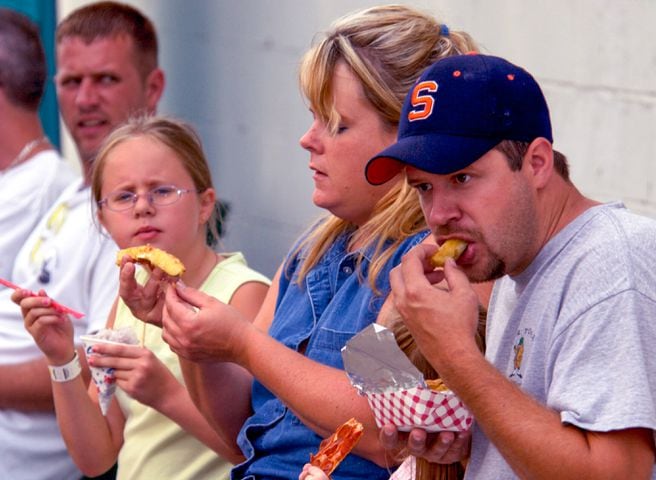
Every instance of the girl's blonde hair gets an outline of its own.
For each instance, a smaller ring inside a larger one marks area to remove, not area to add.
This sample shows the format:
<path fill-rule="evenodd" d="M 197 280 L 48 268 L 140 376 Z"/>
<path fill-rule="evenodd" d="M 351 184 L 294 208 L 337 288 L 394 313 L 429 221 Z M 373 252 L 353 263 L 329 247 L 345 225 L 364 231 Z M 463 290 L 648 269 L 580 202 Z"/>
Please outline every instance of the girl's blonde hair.
<path fill-rule="evenodd" d="M 388 327 L 393 333 L 399 348 L 403 351 L 413 364 L 423 375 L 426 380 L 433 380 L 439 378 L 439 374 L 427 360 L 417 346 L 416 342 L 397 311 L 395 309 L 386 320 Z M 442 464 L 432 463 L 423 458 L 417 457 L 415 461 L 415 473 L 414 480 L 463 480 L 465 471 L 464 462 L 457 462 L 450 464 Z M 485 353 L 485 338 L 487 311 L 483 306 L 479 306 L 479 320 L 475 340 L 480 351 Z M 401 459 L 409 453 L 405 450 L 400 453 Z"/>
<path fill-rule="evenodd" d="M 173 151 L 180 160 L 184 168 L 192 179 L 195 188 L 199 193 L 213 187 L 211 173 L 202 146 L 199 136 L 191 126 L 179 120 L 170 117 L 141 115 L 129 119 L 109 135 L 103 143 L 94 161 L 91 182 L 92 195 L 96 203 L 101 201 L 103 174 L 109 153 L 117 146 L 126 141 L 139 137 L 149 137 L 166 146 Z M 217 227 L 217 207 L 208 221 L 208 244 L 212 246 L 216 244 L 219 238 Z"/>
<path fill-rule="evenodd" d="M 385 5 L 358 11 L 338 19 L 323 36 L 302 58 L 299 77 L 300 87 L 316 115 L 328 125 L 328 130 L 335 134 L 341 118 L 335 108 L 333 94 L 333 73 L 338 62 L 344 62 L 361 82 L 365 96 L 389 127 L 397 128 L 405 96 L 424 69 L 440 58 L 477 50 L 477 46 L 467 33 L 450 31 L 431 16 L 408 6 L 398 5 Z M 304 259 L 300 269 L 299 282 L 311 270 L 337 237 L 346 232 L 353 232 L 349 247 L 356 245 L 361 246 L 361 252 L 373 246 L 373 254 L 368 276 L 373 290 L 377 293 L 376 281 L 382 268 L 404 239 L 427 228 L 415 194 L 404 180 L 400 180 L 378 202 L 369 221 L 358 228 L 353 224 L 329 214 L 310 231 L 294 252 L 299 255 L 302 250 Z M 364 257 L 361 253 L 358 258 L 358 266 Z"/>

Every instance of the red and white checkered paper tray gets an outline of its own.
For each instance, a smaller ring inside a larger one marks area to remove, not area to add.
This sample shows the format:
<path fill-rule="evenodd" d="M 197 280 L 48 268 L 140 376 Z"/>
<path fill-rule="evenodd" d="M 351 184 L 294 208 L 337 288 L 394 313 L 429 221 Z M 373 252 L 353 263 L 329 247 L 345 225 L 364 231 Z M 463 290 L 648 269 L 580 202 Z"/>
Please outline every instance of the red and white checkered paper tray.
<path fill-rule="evenodd" d="M 388 424 L 396 425 L 399 430 L 406 431 L 416 427 L 432 432 L 441 431 L 467 431 L 473 423 L 473 417 L 467 408 L 453 392 L 432 390 L 426 386 L 423 376 L 399 348 L 392 332 L 381 325 L 372 324 L 350 339 L 342 350 L 344 367 L 353 386 L 367 398 L 379 427 Z"/>
<path fill-rule="evenodd" d="M 396 425 L 400 431 L 408 431 L 415 427 L 419 427 L 429 432 L 444 431 L 466 431 L 472 426 L 473 418 L 471 413 L 454 393 L 450 391 L 437 391 L 422 387 L 416 387 L 405 390 L 400 390 L 383 393 L 367 393 L 366 396 L 373 411 L 378 427 L 390 424 Z"/>

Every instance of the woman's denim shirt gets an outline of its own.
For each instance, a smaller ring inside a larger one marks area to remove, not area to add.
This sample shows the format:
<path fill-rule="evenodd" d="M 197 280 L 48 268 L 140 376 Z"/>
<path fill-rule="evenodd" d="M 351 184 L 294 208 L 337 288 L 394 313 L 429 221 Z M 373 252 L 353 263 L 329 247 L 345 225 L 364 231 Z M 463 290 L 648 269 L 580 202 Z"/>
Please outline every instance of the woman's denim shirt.
<path fill-rule="evenodd" d="M 268 334 L 296 352 L 305 343 L 305 356 L 323 364 L 343 369 L 341 349 L 350 338 L 376 320 L 380 309 L 390 291 L 389 273 L 407 251 L 425 238 L 429 232 L 425 231 L 406 239 L 391 257 L 379 274 L 377 284 L 380 294 L 375 295 L 366 276 L 355 271 L 357 254 L 347 252 L 348 234 L 338 238 L 300 285 L 297 283 L 300 261 L 288 256 L 280 281 L 276 311 Z M 277 398 L 256 380 L 252 390 L 252 408 L 254 413 L 245 423 L 238 436 L 238 443 L 247 460 L 233 469 L 232 479 L 271 479 L 278 478 L 297 479 L 303 465 L 309 461 L 310 453 L 316 452 L 322 439 L 306 426 Z M 385 479 L 390 476 L 388 471 L 361 457 L 351 453 L 332 475 L 332 479 Z M 361 264 L 361 272 L 367 272 L 370 259 L 366 254 Z"/>

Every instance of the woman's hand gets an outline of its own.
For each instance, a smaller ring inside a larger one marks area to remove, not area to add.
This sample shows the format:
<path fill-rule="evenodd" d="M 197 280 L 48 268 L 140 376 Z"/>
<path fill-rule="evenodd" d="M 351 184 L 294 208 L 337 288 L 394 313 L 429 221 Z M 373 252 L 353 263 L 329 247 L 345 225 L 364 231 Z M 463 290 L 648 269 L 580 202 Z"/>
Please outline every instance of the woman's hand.
<path fill-rule="evenodd" d="M 17 289 L 11 295 L 12 301 L 20 306 L 25 326 L 39 348 L 44 354 L 51 365 L 64 365 L 73 358 L 75 349 L 73 337 L 74 333 L 73 325 L 67 315 L 59 312 L 51 306 L 53 301 L 46 295 L 45 291 L 41 290 L 35 295 L 27 290 Z"/>
<path fill-rule="evenodd" d="M 214 362 L 221 361 L 242 363 L 237 360 L 243 353 L 248 343 L 248 333 L 255 327 L 234 308 L 204 293 L 190 287 L 185 287 L 179 283 L 167 290 L 165 307 L 163 314 L 163 338 L 175 353 L 191 361 L 198 362 Z"/>
<path fill-rule="evenodd" d="M 122 345 L 98 343 L 92 347 L 93 354 L 88 357 L 89 365 L 95 367 L 114 368 L 117 385 L 131 397 L 143 404 L 161 410 L 161 404 L 171 398 L 174 391 L 182 386 L 168 369 L 149 349 L 135 345 Z"/>
<path fill-rule="evenodd" d="M 156 268 L 151 271 L 148 279 L 143 286 L 138 283 L 135 278 L 136 263 L 127 256 L 121 260 L 121 266 L 119 278 L 119 295 L 135 317 L 145 322 L 161 327 L 162 323 L 162 311 L 164 303 L 164 297 L 165 291 L 170 284 L 171 278 L 160 269 Z"/>

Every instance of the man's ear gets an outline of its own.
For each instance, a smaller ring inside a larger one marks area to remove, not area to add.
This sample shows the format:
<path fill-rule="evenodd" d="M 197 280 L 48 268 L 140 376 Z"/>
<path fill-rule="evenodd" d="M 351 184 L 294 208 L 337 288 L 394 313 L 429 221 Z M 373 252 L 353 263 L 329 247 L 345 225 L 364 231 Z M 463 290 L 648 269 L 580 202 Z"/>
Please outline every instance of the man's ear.
<path fill-rule="evenodd" d="M 149 112 L 155 112 L 159 101 L 163 93 L 165 84 L 165 78 L 164 73 L 160 68 L 156 68 L 146 77 L 145 86 L 147 107 Z"/>
<path fill-rule="evenodd" d="M 553 149 L 551 143 L 546 138 L 538 137 L 531 142 L 525 154 L 523 162 L 523 168 L 526 168 L 526 174 L 530 176 L 534 185 L 538 188 L 544 187 L 554 173 Z"/>

